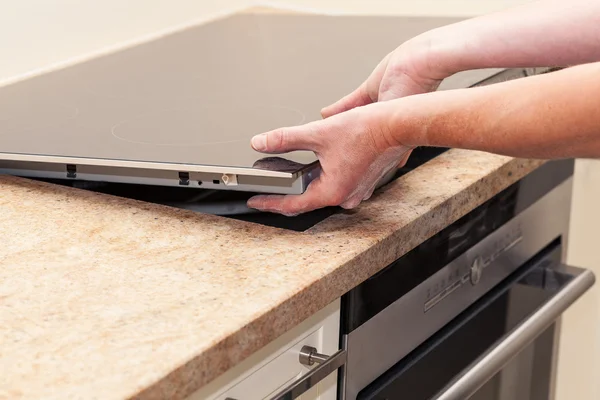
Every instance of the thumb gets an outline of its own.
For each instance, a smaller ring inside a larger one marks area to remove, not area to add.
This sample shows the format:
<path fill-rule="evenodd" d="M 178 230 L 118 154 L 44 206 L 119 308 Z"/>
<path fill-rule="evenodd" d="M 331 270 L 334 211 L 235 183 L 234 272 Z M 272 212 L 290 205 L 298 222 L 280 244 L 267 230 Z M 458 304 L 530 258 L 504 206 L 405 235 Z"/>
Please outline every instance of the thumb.
<path fill-rule="evenodd" d="M 301 126 L 282 128 L 254 136 L 250 142 L 254 150 L 265 153 L 273 153 L 271 154 L 284 153 L 299 150 L 317 151 L 317 137 L 315 127 L 310 124 Z"/>

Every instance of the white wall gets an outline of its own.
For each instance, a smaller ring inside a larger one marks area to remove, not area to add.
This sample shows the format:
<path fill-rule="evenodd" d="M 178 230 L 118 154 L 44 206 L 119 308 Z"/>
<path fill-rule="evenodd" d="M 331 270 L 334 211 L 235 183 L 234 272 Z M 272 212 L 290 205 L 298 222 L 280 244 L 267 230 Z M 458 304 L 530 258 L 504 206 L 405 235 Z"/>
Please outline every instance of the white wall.
<path fill-rule="evenodd" d="M 154 33 L 194 21 L 213 18 L 220 13 L 238 9 L 250 3 L 251 0 L 64 0 L 0 0 L 0 83 L 16 76 L 91 53 L 128 41 L 135 40 Z"/>
<path fill-rule="evenodd" d="M 417 15 L 440 16 L 461 16 L 476 15 L 487 13 L 523 3 L 528 0 L 273 0 L 260 2 L 264 4 L 269 4 L 280 7 L 287 7 L 325 13 L 334 13 L 372 15 Z"/>
<path fill-rule="evenodd" d="M 219 14 L 257 3 L 250 0 L 28 0 L 11 1 L 5 0 L 0 2 L 0 82 L 4 81 L 78 57 L 190 22 L 213 18 Z M 596 400 L 600 398 L 600 346 L 598 324 L 600 320 L 600 296 L 597 286 L 570 310 L 564 319 L 559 368 L 557 400 Z M 475 15 L 522 3 L 527 0 L 279 0 L 260 3 L 330 13 L 418 15 Z M 600 276 L 600 259 L 595 251 L 600 247 L 594 228 L 600 225 L 600 161 L 578 161 L 576 170 L 571 235 L 568 258 L 572 264 L 594 269 Z"/>
<path fill-rule="evenodd" d="M 595 400 L 600 399 L 600 258 L 600 241 L 597 230 L 600 225 L 600 160 L 578 160 L 576 164 L 570 234 L 567 262 L 572 265 L 594 270 L 598 281 L 595 287 L 576 303 L 564 316 L 561 343 L 559 351 L 559 372 L 557 392 L 557 400 Z"/>
<path fill-rule="evenodd" d="M 523 0 L 320 0 L 280 0 L 259 2 L 250 0 L 76 0 L 0 0 L 0 83 L 16 76 L 104 49 L 122 42 L 134 40 L 152 33 L 195 21 L 212 18 L 218 14 L 258 3 L 335 13 L 342 12 L 347 13 L 445 15 L 473 15 L 517 4 Z"/>

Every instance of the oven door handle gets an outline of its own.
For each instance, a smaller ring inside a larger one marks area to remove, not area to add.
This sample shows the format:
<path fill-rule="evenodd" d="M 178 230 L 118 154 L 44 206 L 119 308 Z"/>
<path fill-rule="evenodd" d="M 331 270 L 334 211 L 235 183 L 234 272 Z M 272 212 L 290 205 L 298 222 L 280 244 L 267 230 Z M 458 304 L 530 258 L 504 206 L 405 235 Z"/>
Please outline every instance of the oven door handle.
<path fill-rule="evenodd" d="M 497 373 L 515 356 L 530 344 L 547 328 L 575 301 L 594 284 L 595 278 L 593 273 L 587 270 L 579 270 L 583 272 L 577 275 L 550 299 L 499 341 L 490 349 L 475 361 L 436 395 L 431 400 L 463 400 L 470 397 Z M 574 270 L 576 268 L 561 266 L 562 268 Z"/>

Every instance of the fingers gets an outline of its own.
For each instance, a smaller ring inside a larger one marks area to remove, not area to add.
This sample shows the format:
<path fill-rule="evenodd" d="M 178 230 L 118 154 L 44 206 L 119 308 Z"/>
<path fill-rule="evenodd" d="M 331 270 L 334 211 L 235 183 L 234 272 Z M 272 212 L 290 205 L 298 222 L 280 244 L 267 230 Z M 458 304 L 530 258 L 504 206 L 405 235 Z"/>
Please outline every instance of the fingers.
<path fill-rule="evenodd" d="M 250 198 L 247 203 L 248 207 L 259 210 L 273 212 L 289 216 L 293 216 L 325 207 L 336 204 L 335 192 L 329 192 L 336 189 L 329 188 L 328 192 L 327 185 L 323 185 L 321 179 L 316 179 L 310 184 L 305 193 L 298 195 L 288 195 L 284 196 L 276 195 L 261 195 Z"/>
<path fill-rule="evenodd" d="M 347 111 L 351 109 L 369 104 L 373 102 L 373 100 L 369 95 L 367 89 L 367 81 L 361 85 L 361 86 L 351 93 L 331 105 L 326 107 L 321 110 L 321 114 L 323 118 L 328 118 L 331 116 Z"/>
<path fill-rule="evenodd" d="M 392 54 L 392 52 L 383 58 L 375 68 L 369 77 L 353 92 L 331 105 L 322 109 L 321 112 L 323 118 L 328 118 L 332 116 L 349 110 L 358 107 L 370 104 L 378 100 L 377 96 L 378 88 Z"/>
<path fill-rule="evenodd" d="M 377 179 L 373 179 L 371 184 L 366 191 L 362 188 L 358 187 L 340 206 L 346 209 L 351 209 L 357 207 L 362 202 L 371 198 L 375 190 L 383 183 L 388 184 L 390 179 L 385 178 L 390 174 L 395 173 L 398 167 L 402 167 L 407 162 L 412 150 L 408 150 L 401 154 L 400 160 L 392 163 L 380 173 L 380 175 Z"/>
<path fill-rule="evenodd" d="M 291 152 L 289 151 L 304 150 L 317 151 L 318 144 L 317 135 L 317 128 L 319 121 L 295 127 L 282 128 L 254 136 L 251 141 L 253 149 L 260 152 L 273 154 Z"/>

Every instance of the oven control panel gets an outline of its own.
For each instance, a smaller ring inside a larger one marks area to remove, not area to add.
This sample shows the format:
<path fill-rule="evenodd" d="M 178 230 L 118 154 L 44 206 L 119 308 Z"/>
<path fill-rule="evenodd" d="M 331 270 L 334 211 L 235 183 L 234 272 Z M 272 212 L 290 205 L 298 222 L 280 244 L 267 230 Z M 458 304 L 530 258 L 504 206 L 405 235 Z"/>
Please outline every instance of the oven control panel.
<path fill-rule="evenodd" d="M 444 269 L 438 272 L 428 284 L 426 299 L 424 306 L 424 312 L 428 311 L 459 288 L 468 283 L 473 286 L 478 284 L 485 269 L 489 267 L 503 255 L 516 246 L 523 240 L 523 230 L 520 221 L 514 221 L 512 226 L 504 226 L 493 233 L 482 243 L 476 245 Z M 493 235 L 494 239 L 490 240 Z"/>

